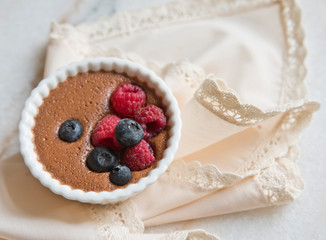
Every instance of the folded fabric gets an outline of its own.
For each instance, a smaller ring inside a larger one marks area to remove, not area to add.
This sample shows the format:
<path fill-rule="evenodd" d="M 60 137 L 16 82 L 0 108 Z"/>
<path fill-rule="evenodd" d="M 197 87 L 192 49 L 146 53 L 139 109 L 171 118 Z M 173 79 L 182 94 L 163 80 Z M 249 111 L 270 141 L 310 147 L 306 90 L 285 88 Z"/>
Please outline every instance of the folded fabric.
<path fill-rule="evenodd" d="M 67 24 L 53 24 L 45 67 L 45 76 L 61 66 L 84 58 L 102 56 L 123 58 L 145 65 L 163 78 L 176 97 L 181 110 L 183 125 L 181 142 L 176 158 L 168 170 L 158 181 L 136 196 L 120 204 L 101 206 L 84 204 L 64 199 L 40 185 L 29 173 L 23 163 L 22 156 L 18 154 L 0 163 L 1 179 L 0 190 L 3 194 L 0 198 L 0 236 L 16 238 L 51 239 L 64 236 L 73 239 L 106 237 L 110 239 L 188 239 L 218 239 L 202 231 L 178 232 L 167 235 L 143 235 L 144 227 L 282 204 L 292 201 L 303 191 L 303 184 L 296 162 L 299 156 L 297 142 L 301 132 L 307 126 L 314 111 L 318 110 L 320 104 L 305 99 L 305 87 L 303 81 L 305 74 L 304 60 L 305 49 L 302 43 L 303 36 L 300 25 L 300 16 L 293 0 L 274 1 L 270 0 L 244 1 L 202 1 L 171 2 L 163 6 L 123 13 L 91 23 L 84 23 L 75 27 Z M 62 236 L 56 231 L 59 227 L 62 232 Z M 168 197 L 160 198 L 161 193 Z"/>

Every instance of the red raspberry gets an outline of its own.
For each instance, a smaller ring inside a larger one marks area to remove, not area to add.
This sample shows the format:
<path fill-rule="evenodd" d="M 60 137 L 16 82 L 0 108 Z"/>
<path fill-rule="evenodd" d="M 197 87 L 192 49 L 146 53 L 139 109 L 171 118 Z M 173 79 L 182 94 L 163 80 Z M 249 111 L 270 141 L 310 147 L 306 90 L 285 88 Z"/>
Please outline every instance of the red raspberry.
<path fill-rule="evenodd" d="M 147 106 L 141 110 L 139 114 L 135 116 L 135 120 L 139 123 L 140 123 L 143 128 L 144 132 L 144 138 L 145 140 L 149 140 L 150 138 L 154 137 L 162 131 L 165 127 L 167 122 L 166 118 L 162 109 L 154 105 L 149 105 Z"/>
<path fill-rule="evenodd" d="M 135 146 L 128 148 L 126 148 L 124 152 L 120 161 L 121 165 L 123 165 L 127 166 L 130 170 L 135 171 L 142 170 L 147 168 L 151 166 L 155 160 L 155 157 L 152 149 L 148 143 L 146 141 L 142 140 L 140 143 Z"/>
<path fill-rule="evenodd" d="M 91 137 L 92 143 L 95 147 L 101 146 L 105 146 L 113 150 L 119 150 L 123 148 L 123 146 L 119 144 L 119 142 L 115 139 L 114 134 L 114 130 L 116 126 L 119 122 L 120 120 L 121 119 L 114 115 L 108 115 L 102 119 L 100 123 L 98 123 L 93 132 Z"/>
<path fill-rule="evenodd" d="M 112 110 L 121 118 L 132 117 L 145 105 L 146 97 L 146 95 L 144 91 L 138 86 L 128 83 L 124 83 L 117 87 L 113 93 L 112 93 L 110 101 Z"/>

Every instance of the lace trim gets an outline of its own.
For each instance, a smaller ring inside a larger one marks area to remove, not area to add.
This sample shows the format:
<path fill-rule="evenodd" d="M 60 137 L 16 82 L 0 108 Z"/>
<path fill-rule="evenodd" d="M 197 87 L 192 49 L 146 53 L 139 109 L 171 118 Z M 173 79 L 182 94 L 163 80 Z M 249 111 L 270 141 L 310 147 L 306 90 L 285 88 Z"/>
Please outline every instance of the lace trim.
<path fill-rule="evenodd" d="M 270 205 L 277 205 L 286 203 L 292 201 L 300 195 L 304 188 L 304 184 L 299 171 L 296 161 L 299 157 L 299 151 L 297 146 L 291 146 L 286 156 L 279 158 L 277 158 L 272 166 L 262 171 L 262 173 L 256 176 L 255 180 L 257 183 L 262 194 Z"/>
<path fill-rule="evenodd" d="M 276 157 L 284 156 L 287 152 L 290 145 L 295 145 L 301 133 L 309 124 L 313 113 L 319 109 L 320 105 L 315 102 L 307 102 L 299 106 L 286 111 L 276 127 L 274 135 L 262 142 L 255 152 L 253 152 L 252 157 L 249 157 L 250 161 L 245 163 L 237 169 L 236 173 L 242 175 L 247 175 L 254 174 L 258 171 L 265 168 L 270 167 L 275 160 Z"/>
<path fill-rule="evenodd" d="M 287 147 L 288 153 L 283 157 L 279 157 L 275 159 L 275 153 L 271 147 L 266 145 L 256 153 L 262 152 L 273 152 L 271 160 L 268 156 L 259 153 L 246 168 L 236 174 L 228 173 L 221 173 L 215 165 L 202 165 L 197 161 L 186 163 L 183 161 L 177 161 L 172 164 L 166 173 L 172 181 L 178 181 L 183 182 L 194 191 L 213 191 L 230 185 L 244 178 L 255 174 L 255 180 L 262 194 L 270 205 L 283 204 L 292 201 L 300 194 L 303 189 L 303 183 L 296 165 L 296 161 L 299 157 L 298 150 L 295 146 Z M 92 216 L 98 223 L 101 234 L 108 239 L 128 239 L 129 233 L 142 233 L 144 229 L 142 222 L 135 216 L 136 207 L 130 200 L 113 205 L 97 205 L 91 206 Z M 297 139 L 297 136 L 309 122 L 313 112 L 318 109 L 318 104 L 313 103 L 309 103 L 293 109 L 285 114 L 278 126 L 279 129 L 275 135 L 278 143 L 273 144 L 275 149 L 286 143 L 291 144 L 288 138 Z M 177 232 L 166 236 L 162 239 L 188 239 L 190 235 L 185 235 L 185 232 Z M 268 159 L 272 162 L 265 166 L 260 163 Z M 287 130 L 294 133 L 289 138 Z M 283 132 L 281 137 L 278 132 Z M 184 236 L 188 236 L 188 238 L 181 238 Z"/>
<path fill-rule="evenodd" d="M 189 87 L 193 89 L 197 89 L 205 78 L 206 74 L 203 68 L 191 63 L 188 59 L 181 59 L 180 61 L 166 65 L 163 69 L 161 75 L 162 76 L 164 80 L 169 79 L 173 79 L 173 81 L 179 82 L 184 81 Z"/>
<path fill-rule="evenodd" d="M 306 68 L 304 62 L 307 50 L 304 45 L 304 32 L 301 25 L 301 12 L 294 0 L 280 0 L 282 15 L 283 25 L 286 37 L 287 49 L 287 55 L 283 67 L 282 80 L 283 78 L 283 84 L 280 95 L 280 105 L 295 101 L 305 97 L 307 90 L 304 80 L 306 73 Z"/>
<path fill-rule="evenodd" d="M 168 234 L 161 238 L 160 240 L 198 240 L 202 239 L 209 240 L 219 240 L 219 238 L 210 234 L 203 230 L 192 230 L 190 231 L 177 231 L 170 234 Z"/>
<path fill-rule="evenodd" d="M 182 160 L 178 160 L 171 165 L 166 172 L 166 175 L 170 177 L 168 178 L 172 181 L 183 183 L 185 187 L 192 189 L 194 191 L 211 191 L 223 188 L 224 187 L 229 186 L 238 181 L 244 178 L 236 174 L 228 173 L 222 173 L 214 164 L 203 165 L 199 162 L 195 161 L 187 163 Z"/>
<path fill-rule="evenodd" d="M 188 235 L 187 232 L 183 231 L 176 231 L 174 232 L 173 232 L 169 234 L 165 235 L 161 238 L 159 239 L 162 240 L 187 240 Z"/>
<path fill-rule="evenodd" d="M 92 218 L 97 222 L 98 228 L 101 236 L 100 237 L 104 239 L 115 240 L 120 240 L 129 239 L 130 233 L 143 233 L 144 229 L 144 226 L 142 222 L 136 215 L 136 205 L 130 200 L 128 200 L 123 202 L 115 204 L 101 205 L 92 205 L 89 207 Z"/>
<path fill-rule="evenodd" d="M 245 104 L 241 104 L 236 94 L 229 89 L 228 90 L 224 90 L 218 85 L 222 85 L 226 86 L 226 83 L 221 79 L 217 79 L 211 74 L 203 83 L 200 88 L 196 91 L 195 95 L 195 99 L 206 108 L 217 115 L 219 117 L 227 121 L 237 125 L 246 126 L 256 124 L 266 119 L 276 115 L 278 113 L 275 111 L 269 112 L 265 112 L 261 110 L 253 105 Z"/>
<path fill-rule="evenodd" d="M 282 107 L 277 108 L 266 111 L 264 111 L 253 105 L 241 103 L 237 95 L 233 90 L 228 88 L 224 80 L 218 79 L 211 73 L 208 77 L 197 90 L 195 93 L 195 99 L 206 108 L 215 114 L 219 117 L 231 123 L 242 126 L 247 126 L 254 125 L 278 114 L 284 112 L 297 106 L 301 106 L 304 102 L 304 100 L 290 103 L 292 104 L 287 104 Z"/>
<path fill-rule="evenodd" d="M 177 181 L 183 183 L 183 186 L 189 188 L 193 191 L 214 191 L 231 185 L 249 176 L 255 176 L 255 180 L 267 202 L 274 205 L 290 202 L 296 198 L 302 190 L 302 180 L 297 170 L 296 161 L 298 158 L 297 149 L 293 147 L 302 131 L 310 122 L 313 112 L 319 109 L 319 104 L 314 102 L 308 102 L 300 106 L 285 111 L 283 116 L 277 125 L 274 135 L 261 144 L 249 159 L 251 159 L 242 165 L 233 173 L 227 173 L 221 172 L 214 164 L 203 165 L 197 161 L 187 163 L 181 160 L 173 162 L 166 173 L 173 182 Z"/>
<path fill-rule="evenodd" d="M 250 174 L 256 173 L 255 179 L 262 193 L 270 204 L 280 204 L 293 200 L 302 189 L 302 182 L 296 169 L 294 160 L 298 157 L 292 147 L 289 151 L 291 155 L 276 159 L 272 151 L 285 142 L 285 147 L 289 146 L 285 132 L 293 131 L 296 133 L 291 135 L 292 141 L 296 140 L 303 127 L 309 122 L 312 112 L 318 109 L 318 104 L 308 103 L 286 113 L 279 125 L 280 135 L 275 135 L 273 139 L 267 141 L 258 149 L 250 162 L 239 168 L 237 174 L 233 174 L 228 178 L 213 165 L 200 166 L 196 163 L 173 163 L 167 173 L 173 178 L 187 182 L 196 189 L 202 191 L 206 189 L 210 191 L 232 183 Z M 87 23 L 74 27 L 66 24 L 62 25 L 53 23 L 51 37 L 55 39 L 63 39 L 78 55 L 86 57 L 100 55 L 112 56 L 123 55 L 122 51 L 110 49 L 105 52 L 88 47 L 90 42 L 152 28 L 180 22 L 191 21 L 203 18 L 215 17 L 216 15 L 229 14 L 233 12 L 255 8 L 277 2 L 273 0 L 235 0 L 229 1 L 225 0 L 219 1 L 203 0 L 171 3 L 164 6 L 135 11 L 130 13 L 121 13 L 111 18 L 103 19 L 93 23 Z M 306 92 L 303 80 L 305 75 L 304 58 L 306 53 L 303 43 L 304 36 L 300 24 L 300 11 L 296 6 L 294 0 L 279 1 L 281 5 L 283 21 L 288 48 L 287 55 L 283 71 L 283 86 L 280 96 L 280 105 L 303 98 Z M 129 201 L 118 205 L 96 206 L 92 208 L 93 215 L 98 221 L 104 236 L 110 239 L 111 233 L 119 231 L 119 235 L 126 230 L 125 225 L 132 232 L 143 232 L 143 226 L 140 220 L 136 218 L 132 205 Z M 227 119 L 235 124 L 252 125 L 276 114 L 275 112 L 264 112 L 253 106 L 242 104 L 238 100 L 235 94 L 231 95 L 232 91 L 223 89 L 223 81 L 214 85 L 216 91 L 220 91 L 221 95 L 228 96 L 241 110 L 240 114 L 234 107 L 229 114 L 227 107 L 223 111 L 215 110 L 223 119 Z M 122 57 L 143 64 L 148 64 L 162 75 L 162 66 L 156 63 L 146 63 L 140 58 L 135 55 L 128 55 Z M 178 175 L 177 170 L 180 166 L 184 169 L 178 173 L 188 172 L 185 176 Z M 117 227 L 111 226 L 112 222 L 118 223 Z M 189 167 L 189 171 L 185 169 L 185 164 Z M 197 181 L 197 174 L 201 176 Z"/>
<path fill-rule="evenodd" d="M 180 1 L 173 1 L 164 5 L 160 5 L 145 9 L 141 9 L 128 12 L 121 12 L 114 15 L 114 16 L 102 18 L 94 22 L 89 22 L 83 23 L 75 27 L 69 24 L 58 24 L 54 23 L 52 26 L 51 35 L 52 38 L 63 39 L 80 39 L 86 43 L 92 41 L 99 41 L 105 39 L 133 33 L 139 31 L 154 28 L 166 26 L 171 24 L 175 24 L 209 18 L 219 15 L 223 15 L 265 6 L 278 1 L 274 0 L 222 0 L 218 1 L 210 0 L 191 0 L 186 2 Z"/>
<path fill-rule="evenodd" d="M 295 145 L 302 131 L 310 122 L 313 113 L 319 109 L 319 104 L 314 102 L 310 102 L 287 111 L 280 121 L 274 135 L 261 144 L 261 146 L 255 151 L 250 159 L 250 161 L 240 166 L 236 173 L 242 176 L 244 175 L 248 176 L 255 174 L 255 180 L 262 194 L 265 198 L 267 203 L 271 205 L 277 205 L 287 203 L 292 201 L 303 191 L 303 183 L 296 164 L 296 160 L 299 158 L 298 149 Z"/>
<path fill-rule="evenodd" d="M 114 204 L 104 205 L 90 205 L 89 209 L 91 217 L 95 220 L 98 226 L 99 232 L 98 239 L 117 240 L 125 240 L 132 239 L 130 234 L 139 234 L 144 232 L 144 226 L 141 220 L 136 217 L 136 207 L 132 200 L 126 200 L 126 201 Z M 203 230 L 192 230 L 188 231 L 177 231 L 170 234 L 167 234 L 160 238 L 162 240 L 178 240 L 197 239 L 218 240 L 218 238 L 210 234 Z"/>
<path fill-rule="evenodd" d="M 62 24 L 52 23 L 51 37 L 55 39 L 61 39 L 73 49 L 78 56 L 89 57 L 102 55 L 109 56 L 124 55 L 122 52 L 115 53 L 110 49 L 104 49 L 96 46 L 95 42 L 108 38 L 128 34 L 139 31 L 183 22 L 215 17 L 215 16 L 229 14 L 239 11 L 244 11 L 274 3 L 279 3 L 281 7 L 283 25 L 286 37 L 287 51 L 282 74 L 283 81 L 279 99 L 279 105 L 283 105 L 303 98 L 306 94 L 306 87 L 303 81 L 306 73 L 306 69 L 304 65 L 304 61 L 306 54 L 306 50 L 303 44 L 304 34 L 300 22 L 301 15 L 300 10 L 296 5 L 294 0 L 225 0 L 217 1 L 209 0 L 193 1 L 183 2 L 172 2 L 162 6 L 158 6 L 146 9 L 119 13 L 111 17 L 103 18 L 95 22 L 84 23 L 75 27 L 68 24 Z M 144 61 L 136 55 L 129 55 L 126 57 L 122 57 L 144 65 Z M 162 66 L 156 63 L 150 65 L 159 73 Z"/>

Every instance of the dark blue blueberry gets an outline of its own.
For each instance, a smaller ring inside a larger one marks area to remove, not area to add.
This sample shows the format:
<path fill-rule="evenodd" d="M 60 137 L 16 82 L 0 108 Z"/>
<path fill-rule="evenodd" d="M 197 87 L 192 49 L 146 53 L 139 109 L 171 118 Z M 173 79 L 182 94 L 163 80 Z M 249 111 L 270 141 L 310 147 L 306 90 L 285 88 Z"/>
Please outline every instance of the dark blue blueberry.
<path fill-rule="evenodd" d="M 139 123 L 130 119 L 126 118 L 121 120 L 120 120 L 116 127 L 114 132 L 116 140 L 123 146 L 126 147 L 130 147 L 136 145 L 141 142 L 144 136 L 144 132 L 143 129 Z"/>
<path fill-rule="evenodd" d="M 98 148 L 94 148 L 88 156 L 86 160 L 86 163 L 89 169 L 92 171 L 100 173 L 101 172 L 108 172 L 115 168 L 118 164 L 118 158 L 113 151 L 112 152 L 109 148 L 103 147 L 96 147 Z"/>
<path fill-rule="evenodd" d="M 116 185 L 121 186 L 125 185 L 130 182 L 131 178 L 131 173 L 130 169 L 126 166 L 122 166 L 120 165 L 116 167 L 111 171 L 111 172 L 109 177 L 111 182 Z"/>
<path fill-rule="evenodd" d="M 83 128 L 79 121 L 72 119 L 64 122 L 60 127 L 59 132 L 59 136 L 61 140 L 68 142 L 74 142 L 76 141 L 82 136 L 83 132 Z"/>

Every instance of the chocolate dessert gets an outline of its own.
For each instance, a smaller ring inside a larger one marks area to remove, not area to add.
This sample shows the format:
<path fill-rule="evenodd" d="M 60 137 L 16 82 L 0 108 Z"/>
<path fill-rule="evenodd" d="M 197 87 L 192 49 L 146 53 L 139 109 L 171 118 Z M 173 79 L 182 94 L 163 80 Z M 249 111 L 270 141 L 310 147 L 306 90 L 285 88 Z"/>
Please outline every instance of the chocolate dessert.
<path fill-rule="evenodd" d="M 58 180 L 61 184 L 68 185 L 73 189 L 80 189 L 84 191 L 112 191 L 118 188 L 124 188 L 129 184 L 136 183 L 143 177 L 147 176 L 150 171 L 155 168 L 158 162 L 163 156 L 164 151 L 167 147 L 168 133 L 167 127 L 161 129 L 158 135 L 150 133 L 152 125 L 148 123 L 148 130 L 144 135 L 142 142 L 146 140 L 150 146 L 150 150 L 155 156 L 155 161 L 148 167 L 144 169 L 134 167 L 131 163 L 131 180 L 127 185 L 121 186 L 114 184 L 110 181 L 110 176 L 111 172 L 95 172 L 88 167 L 86 161 L 91 152 L 95 149 L 93 136 L 94 131 L 104 118 L 117 113 L 112 108 L 110 101 L 112 93 L 120 86 L 126 83 L 130 83 L 140 87 L 146 93 L 146 104 L 149 108 L 154 105 L 161 109 L 164 109 L 162 102 L 155 94 L 153 90 L 141 83 L 135 78 L 131 78 L 123 74 L 112 72 L 99 71 L 93 72 L 80 73 L 73 77 L 69 77 L 64 81 L 59 83 L 56 88 L 52 89 L 39 108 L 38 113 L 35 117 L 35 124 L 33 128 L 34 140 L 34 149 L 38 157 L 38 161 L 42 163 L 44 170 L 50 173 L 53 178 Z M 79 133 L 69 138 L 65 139 L 64 133 L 60 132 L 65 124 L 69 127 L 77 127 Z M 128 148 L 122 146 L 121 148 L 111 149 L 120 161 L 127 154 Z M 146 117 L 147 112 L 141 113 L 137 112 L 138 115 L 133 119 L 144 126 L 141 117 Z"/>

